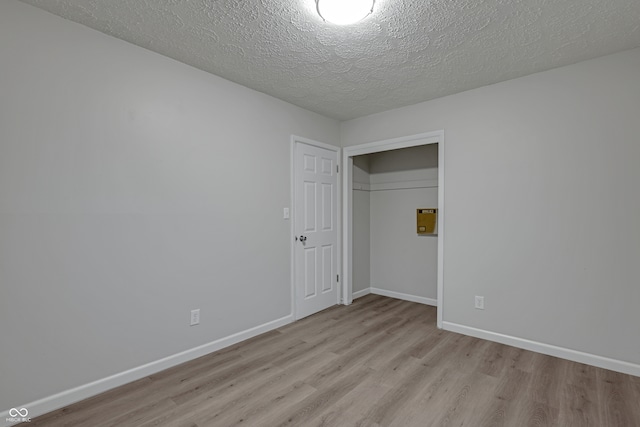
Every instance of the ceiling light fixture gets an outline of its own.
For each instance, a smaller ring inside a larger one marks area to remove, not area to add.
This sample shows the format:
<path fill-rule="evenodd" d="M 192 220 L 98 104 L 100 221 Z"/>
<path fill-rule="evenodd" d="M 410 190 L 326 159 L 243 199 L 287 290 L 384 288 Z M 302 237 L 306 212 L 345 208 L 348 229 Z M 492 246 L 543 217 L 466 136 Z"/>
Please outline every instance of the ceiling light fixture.
<path fill-rule="evenodd" d="M 317 9 L 318 13 L 323 20 L 339 25 L 347 25 L 355 23 L 363 19 L 373 12 L 375 0 L 316 0 Z"/>

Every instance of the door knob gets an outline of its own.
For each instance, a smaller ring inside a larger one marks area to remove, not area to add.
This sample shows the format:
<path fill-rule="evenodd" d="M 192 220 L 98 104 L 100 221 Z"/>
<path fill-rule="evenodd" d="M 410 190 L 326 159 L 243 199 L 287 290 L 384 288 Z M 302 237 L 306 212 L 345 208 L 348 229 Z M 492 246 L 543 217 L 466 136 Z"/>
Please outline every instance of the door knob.
<path fill-rule="evenodd" d="M 301 235 L 299 238 L 299 239 L 302 243 L 306 242 L 307 238 L 306 236 Z"/>

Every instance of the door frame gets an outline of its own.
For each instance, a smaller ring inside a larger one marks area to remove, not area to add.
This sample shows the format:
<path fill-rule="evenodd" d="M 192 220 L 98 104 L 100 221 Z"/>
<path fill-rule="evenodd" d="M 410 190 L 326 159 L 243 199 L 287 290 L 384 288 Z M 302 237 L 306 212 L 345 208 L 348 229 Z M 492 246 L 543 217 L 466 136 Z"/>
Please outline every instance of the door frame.
<path fill-rule="evenodd" d="M 291 281 L 291 314 L 294 320 L 298 320 L 298 308 L 296 302 L 296 284 L 295 247 L 296 225 L 295 221 L 296 215 L 295 178 L 295 171 L 296 147 L 301 143 L 325 149 L 336 152 L 337 156 L 337 166 L 339 171 L 337 176 L 336 195 L 336 206 L 333 208 L 336 210 L 338 242 L 336 246 L 337 250 L 336 269 L 339 275 L 340 279 L 338 283 L 336 295 L 336 304 L 342 303 L 342 284 L 344 280 L 342 268 L 342 228 L 342 191 L 341 178 L 343 174 L 341 148 L 337 146 L 331 145 L 295 135 L 292 134 L 290 148 L 290 198 L 291 202 L 290 213 L 290 245 Z"/>
<path fill-rule="evenodd" d="M 353 272 L 352 268 L 353 246 L 352 238 L 353 218 L 352 194 L 353 190 L 353 156 L 375 153 L 404 148 L 433 144 L 438 144 L 438 216 L 437 273 L 437 327 L 442 329 L 443 317 L 444 285 L 444 218 L 445 196 L 444 185 L 445 153 L 444 130 L 424 133 L 391 139 L 376 141 L 348 147 L 342 148 L 344 170 L 342 182 L 343 186 L 342 216 L 343 260 L 342 295 L 341 299 L 346 306 L 353 302 Z"/>

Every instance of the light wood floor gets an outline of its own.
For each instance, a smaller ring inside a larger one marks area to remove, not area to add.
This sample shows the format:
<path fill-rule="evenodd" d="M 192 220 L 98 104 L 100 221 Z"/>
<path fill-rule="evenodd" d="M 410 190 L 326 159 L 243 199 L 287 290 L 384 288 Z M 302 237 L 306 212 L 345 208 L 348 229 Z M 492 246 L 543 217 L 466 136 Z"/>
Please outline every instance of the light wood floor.
<path fill-rule="evenodd" d="M 621 374 L 436 329 L 436 308 L 378 296 L 370 295 L 357 300 L 349 307 L 337 306 L 282 328 L 35 419 L 29 426 L 189 426 L 382 426 L 576 426 L 581 427 L 640 426 L 640 378 Z"/>

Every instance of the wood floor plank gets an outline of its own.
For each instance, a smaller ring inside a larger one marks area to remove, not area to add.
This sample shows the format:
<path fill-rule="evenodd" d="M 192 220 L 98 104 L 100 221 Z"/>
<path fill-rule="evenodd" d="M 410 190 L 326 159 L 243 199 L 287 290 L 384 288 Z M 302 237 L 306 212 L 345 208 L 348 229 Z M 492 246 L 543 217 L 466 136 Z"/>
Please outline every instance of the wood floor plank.
<path fill-rule="evenodd" d="M 289 393 L 314 391 L 317 390 L 302 381 L 304 370 L 310 373 L 315 371 L 320 367 L 329 364 L 339 356 L 329 353 L 311 350 L 305 355 L 278 372 L 264 378 L 251 375 L 249 388 L 242 384 L 236 384 L 233 390 L 220 390 L 217 395 L 208 395 L 209 405 L 199 405 L 196 411 L 192 409 L 190 412 L 202 412 L 205 416 L 195 417 L 200 422 L 205 421 L 205 424 L 218 423 L 222 425 L 229 425 L 223 423 L 235 423 L 242 419 L 245 424 L 251 419 L 252 414 L 263 414 L 268 410 L 262 407 L 267 403 L 274 399 L 279 406 L 293 402 L 296 398 L 288 395 Z M 270 396 L 266 400 L 265 396 Z"/>
<path fill-rule="evenodd" d="M 372 401 L 376 401 L 383 397 L 389 390 L 389 387 L 371 379 L 373 377 L 370 376 L 342 398 L 335 404 L 331 406 L 313 420 L 310 421 L 306 424 L 310 426 L 323 427 L 363 426 L 376 427 L 380 425 L 366 418 L 366 414 L 370 407 Z"/>
<path fill-rule="evenodd" d="M 640 413 L 638 410 L 639 401 L 633 399 L 634 395 L 634 389 L 633 380 L 628 375 L 606 370 L 597 370 L 598 390 L 598 401 L 602 404 L 601 421 L 603 425 L 622 426 L 640 426 Z"/>
<path fill-rule="evenodd" d="M 519 370 L 530 373 L 532 372 L 535 366 L 534 360 L 536 353 L 522 349 L 513 347 L 509 347 L 506 356 L 509 361 L 510 368 L 518 369 Z"/>
<path fill-rule="evenodd" d="M 328 384 L 292 407 L 284 411 L 265 425 L 271 425 L 280 427 L 285 426 L 299 426 L 304 425 L 315 418 L 330 407 L 335 404 L 344 396 L 354 389 L 372 373 L 371 369 L 364 368 L 360 368 L 338 378 Z"/>
<path fill-rule="evenodd" d="M 366 418 L 381 425 L 389 425 L 407 405 L 410 399 L 417 395 L 419 391 L 423 389 L 428 385 L 433 383 L 438 376 L 438 371 L 429 367 L 425 362 L 414 362 L 412 368 L 404 374 L 402 383 L 394 387 L 384 396 L 373 405 Z"/>
<path fill-rule="evenodd" d="M 481 372 L 472 372 L 468 374 L 456 376 L 455 380 L 451 386 L 442 390 L 444 404 L 438 408 L 432 406 L 429 414 L 437 414 L 434 424 L 440 426 L 465 425 L 472 425 L 476 423 L 482 410 L 493 400 L 493 395 L 497 387 L 498 380 Z"/>
<path fill-rule="evenodd" d="M 478 410 L 478 419 L 479 425 L 496 427 L 501 426 L 509 426 L 508 422 L 508 417 L 515 418 L 517 407 L 521 405 L 521 402 L 525 402 L 527 398 L 526 391 L 526 386 L 531 380 L 531 374 L 514 367 L 511 365 L 498 379 L 498 384 L 492 397 L 482 408 Z"/>
<path fill-rule="evenodd" d="M 246 372 L 238 377 L 226 382 L 218 387 L 212 388 L 176 405 L 177 409 L 169 418 L 172 422 L 177 422 L 180 420 L 191 420 L 197 417 L 201 413 L 205 413 L 209 414 L 222 412 L 226 408 L 233 406 L 240 397 L 248 397 L 263 388 L 262 383 L 275 384 L 288 376 L 285 371 L 272 365 L 264 365 L 261 369 Z M 248 391 L 245 387 L 250 386 L 254 387 Z"/>
<path fill-rule="evenodd" d="M 437 329 L 435 307 L 368 294 L 348 306 L 337 306 L 280 328 L 48 414 L 32 419 L 31 426 L 62 427 L 137 427 L 298 426 L 373 427 L 486 426 L 640 427 L 640 378 L 601 369 Z"/>
<path fill-rule="evenodd" d="M 138 404 L 136 407 L 129 411 L 124 412 L 120 414 L 114 413 L 114 417 L 92 425 L 95 427 L 101 427 L 127 425 L 134 425 L 138 426 L 143 424 L 147 421 L 155 418 L 159 415 L 166 413 L 175 409 L 176 407 L 175 403 L 170 398 L 164 398 L 160 400 L 155 400 L 143 405 Z"/>
<path fill-rule="evenodd" d="M 563 371 L 565 364 L 570 362 L 554 357 L 541 354 L 537 355 L 538 361 L 537 368 L 533 373 L 531 380 L 529 393 L 533 401 L 540 403 L 552 408 L 557 408 L 562 397 L 561 390 L 561 380 L 563 377 Z"/>
<path fill-rule="evenodd" d="M 565 379 L 562 386 L 562 392 L 563 398 L 560 402 L 561 406 L 559 414 L 559 424 L 564 426 L 587 427 L 592 426 L 596 427 L 601 425 L 600 413 L 597 409 L 597 389 L 596 368 L 587 365 L 576 363 L 566 363 L 565 368 L 569 371 L 565 373 Z"/>
<path fill-rule="evenodd" d="M 232 426 L 240 425 L 263 426 L 267 419 L 273 419 L 280 416 L 290 408 L 317 393 L 316 389 L 301 381 L 297 381 L 280 388 L 276 388 L 268 392 L 267 395 L 255 400 L 247 400 L 246 397 L 241 400 L 242 404 L 237 406 L 235 410 L 211 414 L 204 414 L 198 420 L 198 425 L 209 425 Z M 219 415 L 219 419 L 215 417 Z"/>
<path fill-rule="evenodd" d="M 344 334 L 329 344 L 328 350 L 337 354 L 344 354 L 351 351 L 356 346 L 360 345 L 362 343 L 381 336 L 385 333 L 384 328 L 400 322 L 400 318 L 396 317 L 389 318 L 385 316 L 381 316 L 378 321 L 365 328 L 358 328 L 357 333 L 349 334 Z"/>
<path fill-rule="evenodd" d="M 403 335 L 407 332 L 408 327 L 414 330 L 420 330 L 424 334 L 433 328 L 429 327 L 436 321 L 434 311 L 427 308 L 419 304 L 416 304 L 403 310 L 402 313 L 401 322 L 387 329 L 387 333 L 391 334 L 395 334 L 397 333 Z"/>
<path fill-rule="evenodd" d="M 139 399 L 149 394 L 149 387 L 152 382 L 149 378 L 144 378 L 139 380 L 106 392 L 85 400 L 81 404 L 75 404 L 33 419 L 29 425 L 38 427 L 43 426 L 49 426 L 53 427 L 64 426 L 72 427 L 85 425 L 95 418 L 97 413 L 104 410 L 112 414 L 118 414 L 124 410 L 131 410 L 131 401 Z"/>
<path fill-rule="evenodd" d="M 448 340 L 460 339 L 463 337 L 458 334 L 451 334 L 443 330 L 439 330 L 432 327 L 426 330 L 423 336 L 423 339 L 416 342 L 410 349 L 410 355 L 415 358 L 420 359 L 424 358 L 425 356 L 443 340 L 447 339 Z"/>
<path fill-rule="evenodd" d="M 424 331 L 419 328 L 411 328 L 413 329 L 402 334 L 397 333 L 393 334 L 387 334 L 387 339 L 384 343 L 384 347 L 372 352 L 362 360 L 362 364 L 371 368 L 377 371 L 384 369 L 394 361 L 396 362 L 396 367 L 403 363 L 403 360 L 418 359 L 412 356 L 410 352 L 414 345 L 418 342 L 424 339 Z"/>
<path fill-rule="evenodd" d="M 177 388 L 177 393 L 172 394 L 171 398 L 179 405 L 185 401 L 191 399 L 196 398 L 199 394 L 222 387 L 228 382 L 239 376 L 248 372 L 257 370 L 270 363 L 273 359 L 286 353 L 287 349 L 294 343 L 298 342 L 297 338 L 292 341 L 283 337 L 281 342 L 272 343 L 262 349 L 239 359 L 238 362 L 224 369 L 215 371 L 211 374 L 202 375 L 201 377 L 188 382 L 182 382 Z"/>

